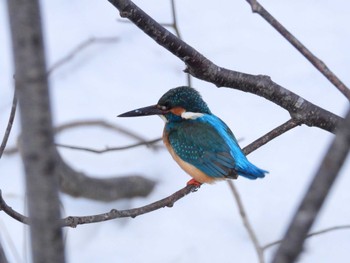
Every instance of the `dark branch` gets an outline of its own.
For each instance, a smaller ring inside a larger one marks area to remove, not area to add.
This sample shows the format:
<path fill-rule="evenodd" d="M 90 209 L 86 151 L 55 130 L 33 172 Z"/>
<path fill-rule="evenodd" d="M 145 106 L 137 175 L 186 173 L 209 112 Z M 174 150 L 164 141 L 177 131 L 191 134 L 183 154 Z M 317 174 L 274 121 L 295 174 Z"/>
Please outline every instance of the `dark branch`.
<path fill-rule="evenodd" d="M 187 66 L 186 72 L 188 72 L 195 77 L 212 83 L 219 87 L 228 87 L 252 93 L 263 97 L 287 110 L 293 119 L 303 124 L 310 126 L 314 126 L 334 133 L 337 127 L 343 120 L 342 118 L 313 104 L 292 92 L 275 83 L 267 76 L 260 75 L 256 76 L 223 68 L 216 65 L 196 50 L 168 31 L 149 16 L 132 2 L 128 0 L 108 0 L 113 5 L 120 11 L 120 15 L 129 19 L 155 41 L 183 61 Z"/>
<path fill-rule="evenodd" d="M 324 62 L 319 59 L 309 50 L 294 36 L 277 20 L 256 0 L 246 0 L 251 6 L 253 12 L 257 13 L 261 16 L 272 26 L 291 44 L 318 70 L 350 101 L 350 91 L 348 87 L 328 68 Z"/>
<path fill-rule="evenodd" d="M 302 249 L 305 239 L 324 202 L 349 152 L 350 146 L 350 109 L 346 118 L 346 119 L 337 132 L 336 136 L 331 145 L 319 168 L 296 213 L 293 218 L 281 244 L 278 249 L 272 262 L 275 263 L 281 263 L 294 262 L 300 253 Z"/>
<path fill-rule="evenodd" d="M 17 106 L 17 102 L 16 89 L 14 92 L 12 104 L 11 110 L 7 126 L 5 132 L 0 148 L 0 160 L 6 147 L 7 142 L 11 131 L 15 116 Z"/>

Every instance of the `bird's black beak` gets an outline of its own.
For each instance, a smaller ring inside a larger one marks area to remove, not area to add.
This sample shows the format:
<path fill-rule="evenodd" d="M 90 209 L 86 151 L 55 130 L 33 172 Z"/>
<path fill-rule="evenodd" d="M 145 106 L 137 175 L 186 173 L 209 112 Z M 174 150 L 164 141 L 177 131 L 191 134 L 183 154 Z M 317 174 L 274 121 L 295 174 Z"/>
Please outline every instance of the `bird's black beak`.
<path fill-rule="evenodd" d="M 116 117 L 136 117 L 141 116 L 158 115 L 162 115 L 166 113 L 167 112 L 160 109 L 159 109 L 157 105 L 154 105 L 150 106 L 133 110 L 119 115 Z"/>

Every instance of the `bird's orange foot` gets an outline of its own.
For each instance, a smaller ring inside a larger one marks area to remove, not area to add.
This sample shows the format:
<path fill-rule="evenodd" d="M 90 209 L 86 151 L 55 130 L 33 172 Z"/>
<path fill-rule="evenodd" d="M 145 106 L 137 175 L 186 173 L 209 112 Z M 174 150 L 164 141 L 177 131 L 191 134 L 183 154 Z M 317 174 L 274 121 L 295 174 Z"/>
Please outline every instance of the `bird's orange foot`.
<path fill-rule="evenodd" d="M 188 184 L 186 185 L 192 185 L 198 188 L 203 184 L 199 182 L 194 179 L 192 179 L 186 183 Z"/>

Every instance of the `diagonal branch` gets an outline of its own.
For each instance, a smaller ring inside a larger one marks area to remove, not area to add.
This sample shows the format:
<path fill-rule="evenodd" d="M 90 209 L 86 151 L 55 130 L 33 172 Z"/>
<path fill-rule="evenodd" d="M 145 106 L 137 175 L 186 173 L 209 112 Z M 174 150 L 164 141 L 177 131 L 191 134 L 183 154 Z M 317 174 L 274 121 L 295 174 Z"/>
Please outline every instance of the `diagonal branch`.
<path fill-rule="evenodd" d="M 308 49 L 295 37 L 277 20 L 256 0 L 246 0 L 251 6 L 253 12 L 257 13 L 261 16 L 273 27 L 291 44 L 318 70 L 350 101 L 350 91 L 348 87 L 329 69 L 325 63 L 318 58 Z"/>
<path fill-rule="evenodd" d="M 282 242 L 277 251 L 272 262 L 275 263 L 281 263 L 294 262 L 297 258 L 301 251 L 306 237 L 322 206 L 350 150 L 350 109 L 345 120 L 338 131 L 335 138 L 332 143 L 304 197 L 298 209 L 291 222 Z"/>
<path fill-rule="evenodd" d="M 237 189 L 232 181 L 227 181 L 231 191 L 236 201 L 240 215 L 242 219 L 244 226 L 246 229 L 253 244 L 258 257 L 259 263 L 264 263 L 264 257 L 263 250 L 260 244 L 251 224 L 245 211 L 242 200 L 241 199 Z"/>
<path fill-rule="evenodd" d="M 243 149 L 243 152 L 247 155 L 252 152 L 258 148 L 259 148 L 275 138 L 292 129 L 299 125 L 298 121 L 296 121 L 292 119 L 289 120 L 283 124 L 275 128 L 250 144 Z"/>
<path fill-rule="evenodd" d="M 65 56 L 60 59 L 51 66 L 47 71 L 47 75 L 49 76 L 54 71 L 75 57 L 77 54 L 91 45 L 95 43 L 113 43 L 118 41 L 120 39 L 117 37 L 91 37 L 81 43 Z"/>
<path fill-rule="evenodd" d="M 2 156 L 6 147 L 7 142 L 12 128 L 15 116 L 17 106 L 17 102 L 16 89 L 14 92 L 12 104 L 11 110 L 7 126 L 5 132 L 0 148 L 0 160 Z"/>
<path fill-rule="evenodd" d="M 187 66 L 186 72 L 198 78 L 212 83 L 219 87 L 228 87 L 255 94 L 263 97 L 287 110 L 293 119 L 300 121 L 300 124 L 305 124 L 309 126 L 314 126 L 334 133 L 337 127 L 344 119 L 330 112 L 315 105 L 272 81 L 268 76 L 258 75 L 257 76 L 231 70 L 216 65 L 192 47 L 174 35 L 159 24 L 131 1 L 129 0 L 109 0 L 109 2 L 119 10 L 121 16 L 129 19 L 155 41 L 183 61 Z"/>

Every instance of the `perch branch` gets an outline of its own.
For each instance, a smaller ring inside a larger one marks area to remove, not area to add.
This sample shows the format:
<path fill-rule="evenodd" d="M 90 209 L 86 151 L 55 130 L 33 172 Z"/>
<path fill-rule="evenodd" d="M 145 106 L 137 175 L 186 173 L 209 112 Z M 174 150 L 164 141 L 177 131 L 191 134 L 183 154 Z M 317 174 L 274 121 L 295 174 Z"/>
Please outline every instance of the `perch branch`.
<path fill-rule="evenodd" d="M 290 114 L 292 118 L 303 124 L 310 126 L 314 126 L 334 133 L 339 125 L 344 119 L 326 110 L 315 105 L 272 81 L 269 76 L 247 74 L 227 69 L 216 65 L 196 50 L 164 28 L 131 1 L 129 0 L 110 0 L 108 1 L 120 11 L 120 16 L 127 18 L 142 30 L 155 41 L 183 61 L 187 66 L 186 72 L 190 73 L 193 76 L 212 83 L 219 87 L 228 87 L 255 94 L 263 97 L 287 110 Z"/>
<path fill-rule="evenodd" d="M 307 48 L 294 36 L 256 0 L 246 0 L 250 5 L 254 13 L 258 13 L 262 17 L 273 27 L 291 44 L 322 74 L 350 101 L 350 91 L 348 87 L 329 69 L 325 63 L 318 58 Z"/>
<path fill-rule="evenodd" d="M 76 227 L 77 225 L 93 223 L 101 222 L 118 218 L 122 218 L 129 217 L 134 218 L 137 216 L 157 210 L 161 208 L 168 207 L 172 207 L 175 202 L 192 192 L 195 192 L 198 188 L 198 186 L 188 185 L 171 195 L 165 198 L 150 204 L 137 208 L 125 210 L 121 210 L 113 209 L 109 212 L 101 214 L 86 216 L 69 216 L 63 219 L 61 219 L 60 224 L 63 227 L 67 226 L 72 227 Z M 29 224 L 29 218 L 15 211 L 10 207 L 6 203 L 3 198 L 0 190 L 0 210 L 2 210 L 11 217 L 20 222 L 25 224 Z"/>

